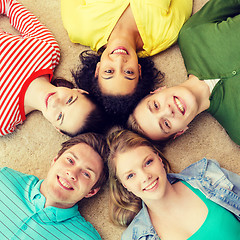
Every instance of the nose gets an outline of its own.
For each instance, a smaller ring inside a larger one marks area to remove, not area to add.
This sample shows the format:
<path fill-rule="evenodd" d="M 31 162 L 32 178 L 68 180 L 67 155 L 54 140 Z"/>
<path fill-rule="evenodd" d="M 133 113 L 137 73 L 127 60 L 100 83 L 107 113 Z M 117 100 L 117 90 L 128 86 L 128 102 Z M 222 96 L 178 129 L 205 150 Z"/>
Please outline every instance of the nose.
<path fill-rule="evenodd" d="M 152 174 L 148 172 L 144 171 L 143 170 L 141 175 L 143 176 L 141 176 L 143 181 L 143 183 L 145 183 L 149 181 L 152 177 Z"/>
<path fill-rule="evenodd" d="M 161 108 L 156 111 L 155 112 L 158 118 L 163 117 L 173 117 L 174 115 L 174 111 L 171 105 L 169 104 L 164 105 L 166 106 L 161 106 Z"/>
<path fill-rule="evenodd" d="M 71 170 L 67 170 L 66 175 L 67 173 L 68 178 L 69 178 L 73 181 L 77 181 L 77 175 L 75 171 Z"/>

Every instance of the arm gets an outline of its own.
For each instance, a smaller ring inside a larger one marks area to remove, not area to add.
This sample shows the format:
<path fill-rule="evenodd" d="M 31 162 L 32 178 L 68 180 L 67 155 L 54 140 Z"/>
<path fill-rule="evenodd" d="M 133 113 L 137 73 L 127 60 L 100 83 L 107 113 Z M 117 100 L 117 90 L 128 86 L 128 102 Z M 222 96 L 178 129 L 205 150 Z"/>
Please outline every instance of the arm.
<path fill-rule="evenodd" d="M 48 43 L 52 45 L 56 52 L 56 60 L 55 67 L 59 62 L 60 54 L 60 50 L 57 42 L 50 31 L 42 24 L 39 21 L 35 16 L 26 9 L 23 5 L 19 3 L 15 0 L 0 0 L 1 5 L 0 6 L 1 14 L 4 14 L 9 17 L 10 23 L 13 27 L 17 29 L 21 33 L 23 37 L 30 37 L 39 39 Z"/>

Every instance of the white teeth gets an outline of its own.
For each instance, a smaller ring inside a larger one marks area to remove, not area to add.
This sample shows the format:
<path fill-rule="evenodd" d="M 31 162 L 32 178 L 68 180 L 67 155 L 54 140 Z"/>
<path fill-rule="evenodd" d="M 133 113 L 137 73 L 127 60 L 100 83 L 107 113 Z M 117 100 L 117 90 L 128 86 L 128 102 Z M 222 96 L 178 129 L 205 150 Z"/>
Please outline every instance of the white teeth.
<path fill-rule="evenodd" d="M 59 176 L 59 180 L 62 185 L 67 188 L 71 189 L 72 187 L 66 182 L 61 178 Z"/>
<path fill-rule="evenodd" d="M 119 49 L 115 50 L 111 53 L 116 54 L 114 53 L 118 54 L 116 53 L 122 53 L 126 54 L 128 53 L 124 50 L 122 49 Z"/>
<path fill-rule="evenodd" d="M 157 183 L 157 180 L 155 180 L 152 184 L 145 188 L 144 190 L 149 190 L 153 188 Z"/>
<path fill-rule="evenodd" d="M 175 97 L 175 101 L 178 107 L 182 113 L 184 112 L 184 108 L 182 104 L 179 100 L 179 99 Z"/>

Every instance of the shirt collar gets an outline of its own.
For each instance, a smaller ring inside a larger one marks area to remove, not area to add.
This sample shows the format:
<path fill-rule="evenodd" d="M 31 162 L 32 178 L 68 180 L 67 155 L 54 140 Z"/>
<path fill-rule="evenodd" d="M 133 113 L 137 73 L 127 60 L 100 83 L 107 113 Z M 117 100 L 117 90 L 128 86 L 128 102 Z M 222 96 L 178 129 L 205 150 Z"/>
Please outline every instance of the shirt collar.
<path fill-rule="evenodd" d="M 58 208 L 51 206 L 46 207 L 48 208 L 44 208 L 46 200 L 45 196 L 40 192 L 40 187 L 43 181 L 44 180 L 39 180 L 33 187 L 30 195 L 30 199 L 33 204 L 35 208 L 35 212 L 38 213 L 40 219 L 44 222 L 57 222 L 64 221 L 70 218 L 80 215 L 79 211 L 78 210 L 78 204 L 74 205 L 73 207 L 64 209 L 62 208 Z"/>

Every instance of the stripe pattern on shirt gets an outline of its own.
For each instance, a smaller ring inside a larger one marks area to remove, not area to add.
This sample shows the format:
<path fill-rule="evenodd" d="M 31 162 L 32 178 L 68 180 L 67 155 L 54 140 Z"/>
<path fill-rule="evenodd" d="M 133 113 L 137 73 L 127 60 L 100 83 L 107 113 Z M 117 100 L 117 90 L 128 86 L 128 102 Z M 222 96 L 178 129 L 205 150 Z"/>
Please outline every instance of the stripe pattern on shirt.
<path fill-rule="evenodd" d="M 53 71 L 59 62 L 60 56 L 60 49 L 55 39 L 48 29 L 38 21 L 38 19 L 19 3 L 14 0 L 1 0 L 1 5 L 0 7 L 1 13 L 9 16 L 10 24 L 19 31 L 22 35 L 14 35 L 0 31 L 0 135 L 5 135 L 14 131 L 17 125 L 22 123 L 25 119 L 24 106 L 24 99 L 25 93 L 29 85 L 35 78 L 45 74 L 49 74 L 51 79 Z"/>

